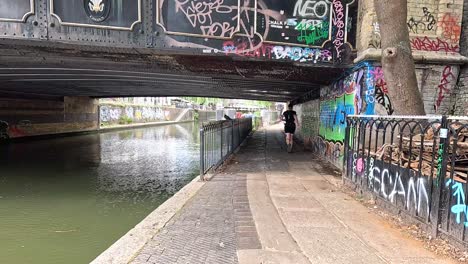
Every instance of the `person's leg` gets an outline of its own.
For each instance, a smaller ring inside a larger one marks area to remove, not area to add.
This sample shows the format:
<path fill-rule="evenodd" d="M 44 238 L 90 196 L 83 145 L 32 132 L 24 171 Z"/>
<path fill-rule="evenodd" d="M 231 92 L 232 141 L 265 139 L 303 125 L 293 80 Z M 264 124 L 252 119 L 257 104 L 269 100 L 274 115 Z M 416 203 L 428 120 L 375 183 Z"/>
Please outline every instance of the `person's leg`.
<path fill-rule="evenodd" d="M 286 137 L 285 136 L 286 142 L 286 144 L 289 145 L 290 143 L 289 139 L 290 139 L 289 135 L 291 135 L 289 133 L 285 133 Z"/>
<path fill-rule="evenodd" d="M 292 134 L 290 133 L 288 133 L 288 143 L 289 141 L 288 146 L 288 152 L 291 152 L 292 150 L 293 145 Z"/>

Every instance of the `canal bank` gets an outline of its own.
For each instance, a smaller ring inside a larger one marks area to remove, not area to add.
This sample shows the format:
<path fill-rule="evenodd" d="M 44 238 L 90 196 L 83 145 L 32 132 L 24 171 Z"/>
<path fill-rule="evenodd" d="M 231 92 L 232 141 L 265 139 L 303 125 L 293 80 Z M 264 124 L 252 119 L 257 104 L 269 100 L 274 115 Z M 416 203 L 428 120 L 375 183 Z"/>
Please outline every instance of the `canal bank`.
<path fill-rule="evenodd" d="M 191 120 L 186 120 L 184 121 L 163 121 L 157 122 L 139 123 L 135 124 L 119 125 L 120 124 L 102 127 L 97 131 L 95 132 L 106 132 L 122 130 L 140 128 L 151 127 L 158 126 L 171 125 L 187 123 L 192 123 L 197 121 Z"/>
<path fill-rule="evenodd" d="M 88 263 L 102 252 L 198 175 L 199 171 L 199 129 L 196 123 L 182 123 L 173 125 L 158 126 L 65 137 L 17 142 L 0 146 L 0 166 L 2 170 L 0 176 L 0 232 L 2 236 L 0 243 L 0 263 L 36 263 L 40 264 L 79 263 Z"/>
<path fill-rule="evenodd" d="M 298 145 L 292 154 L 286 153 L 280 126 L 275 126 L 255 133 L 245 147 L 241 149 L 224 171 L 203 184 L 198 190 L 172 218 L 160 229 L 151 228 L 151 234 L 155 235 L 146 241 L 145 245 L 129 259 L 129 263 L 214 263 L 364 263 L 453 263 L 452 261 L 439 257 L 424 249 L 422 243 L 411 239 L 389 225 L 373 211 L 344 193 L 332 183 L 339 181 L 322 161 L 310 153 L 304 153 Z M 157 222 L 144 225 L 160 227 L 161 223 Z M 97 263 L 126 263 L 126 260 L 122 262 L 94 262 Z"/>

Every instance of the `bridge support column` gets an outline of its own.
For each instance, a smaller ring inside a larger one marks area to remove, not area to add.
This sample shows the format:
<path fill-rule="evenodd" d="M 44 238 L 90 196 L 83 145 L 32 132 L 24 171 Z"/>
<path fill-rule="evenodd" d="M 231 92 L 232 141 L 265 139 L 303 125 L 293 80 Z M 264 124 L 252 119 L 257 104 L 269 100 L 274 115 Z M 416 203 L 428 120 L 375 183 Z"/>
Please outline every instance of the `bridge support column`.
<path fill-rule="evenodd" d="M 0 98 L 0 139 L 9 139 L 25 137 L 89 131 L 98 130 L 99 120 L 98 104 L 97 100 L 89 97 L 62 97 L 53 99 L 35 98 L 28 99 L 8 98 Z"/>

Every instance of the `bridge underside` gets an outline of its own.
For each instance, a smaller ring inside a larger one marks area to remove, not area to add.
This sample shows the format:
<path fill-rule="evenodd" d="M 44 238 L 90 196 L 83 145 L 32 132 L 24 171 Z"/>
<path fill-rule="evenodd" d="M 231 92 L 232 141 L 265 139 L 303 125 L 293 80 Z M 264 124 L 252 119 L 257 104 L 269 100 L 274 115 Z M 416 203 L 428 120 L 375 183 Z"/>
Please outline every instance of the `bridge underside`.
<path fill-rule="evenodd" d="M 76 46 L 68 44 L 40 47 L 41 43 L 22 45 L 21 42 L 2 40 L 0 44 L 0 97 L 45 98 L 68 96 L 88 96 L 97 98 L 110 97 L 155 96 L 191 96 L 231 98 L 274 101 L 309 100 L 319 97 L 320 86 L 328 84 L 340 76 L 345 69 L 336 67 L 265 61 L 241 57 L 176 54 L 168 55 L 164 51 L 130 50 L 90 47 Z"/>

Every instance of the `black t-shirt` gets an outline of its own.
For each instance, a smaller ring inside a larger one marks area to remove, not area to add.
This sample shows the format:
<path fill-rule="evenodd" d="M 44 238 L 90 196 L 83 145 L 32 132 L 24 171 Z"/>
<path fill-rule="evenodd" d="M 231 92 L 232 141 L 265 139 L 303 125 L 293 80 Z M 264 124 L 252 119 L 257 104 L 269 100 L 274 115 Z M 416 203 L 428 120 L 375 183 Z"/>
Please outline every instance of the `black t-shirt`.
<path fill-rule="evenodd" d="M 294 116 L 296 115 L 296 112 L 291 110 L 288 110 L 283 113 L 284 119 L 285 120 L 287 124 L 295 124 L 295 120 Z"/>

